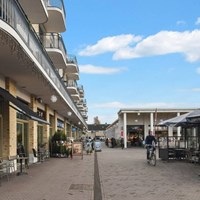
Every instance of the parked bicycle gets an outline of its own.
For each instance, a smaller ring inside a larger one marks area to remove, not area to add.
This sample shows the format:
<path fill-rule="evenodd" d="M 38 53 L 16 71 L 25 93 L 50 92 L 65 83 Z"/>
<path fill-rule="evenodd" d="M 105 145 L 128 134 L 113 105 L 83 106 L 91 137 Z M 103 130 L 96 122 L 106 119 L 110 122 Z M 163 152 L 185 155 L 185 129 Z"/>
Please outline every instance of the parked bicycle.
<path fill-rule="evenodd" d="M 148 164 L 150 164 L 154 166 L 156 166 L 156 147 L 155 147 L 152 145 L 148 145 L 146 146 L 147 148 L 147 160 Z"/>

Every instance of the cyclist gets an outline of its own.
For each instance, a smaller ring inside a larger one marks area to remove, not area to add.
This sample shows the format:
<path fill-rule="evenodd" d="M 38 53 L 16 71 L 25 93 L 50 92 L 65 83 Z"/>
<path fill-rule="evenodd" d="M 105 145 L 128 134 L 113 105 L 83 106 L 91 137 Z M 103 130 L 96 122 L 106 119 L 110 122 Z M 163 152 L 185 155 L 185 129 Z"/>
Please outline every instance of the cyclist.
<path fill-rule="evenodd" d="M 145 145 L 147 149 L 147 159 L 149 160 L 150 149 L 153 148 L 153 150 L 155 150 L 155 146 L 157 143 L 156 138 L 153 136 L 152 131 L 149 131 L 149 133 L 147 137 L 146 135 L 145 144 Z"/>

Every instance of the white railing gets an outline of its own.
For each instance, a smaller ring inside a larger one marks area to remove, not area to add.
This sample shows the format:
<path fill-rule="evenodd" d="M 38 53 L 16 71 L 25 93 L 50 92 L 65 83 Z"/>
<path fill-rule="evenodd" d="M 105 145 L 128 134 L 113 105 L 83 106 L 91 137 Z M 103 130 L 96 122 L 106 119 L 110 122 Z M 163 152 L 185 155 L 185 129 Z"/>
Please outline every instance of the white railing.
<path fill-rule="evenodd" d="M 57 89 L 57 91 L 60 91 L 71 107 L 79 118 L 81 119 L 82 117 L 73 101 L 71 97 L 68 93 L 63 82 L 62 82 L 58 73 L 55 69 L 47 53 L 41 44 L 40 40 L 39 38 L 26 17 L 25 14 L 19 4 L 16 0 L 0 0 L 0 20 L 2 20 L 6 22 L 15 29 L 15 30 L 19 35 L 21 38 L 25 43 L 34 56 L 40 64 L 46 73 L 52 81 L 56 85 Z M 57 0 L 62 2 L 63 5 L 63 1 L 59 0 Z"/>

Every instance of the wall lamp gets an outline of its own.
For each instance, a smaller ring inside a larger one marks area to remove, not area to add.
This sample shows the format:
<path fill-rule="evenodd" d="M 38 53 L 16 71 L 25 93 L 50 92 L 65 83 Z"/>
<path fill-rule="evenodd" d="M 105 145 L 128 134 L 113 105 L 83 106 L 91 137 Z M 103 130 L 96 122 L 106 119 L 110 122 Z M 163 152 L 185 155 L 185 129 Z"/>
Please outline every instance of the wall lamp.
<path fill-rule="evenodd" d="M 67 114 L 69 116 L 73 115 L 72 114 L 72 112 L 68 111 Z"/>
<path fill-rule="evenodd" d="M 37 102 L 42 103 L 43 103 L 43 102 L 42 98 L 38 97 L 40 98 L 36 98 Z"/>
<path fill-rule="evenodd" d="M 58 100 L 57 96 L 53 95 L 50 97 L 50 100 L 54 103 Z"/>

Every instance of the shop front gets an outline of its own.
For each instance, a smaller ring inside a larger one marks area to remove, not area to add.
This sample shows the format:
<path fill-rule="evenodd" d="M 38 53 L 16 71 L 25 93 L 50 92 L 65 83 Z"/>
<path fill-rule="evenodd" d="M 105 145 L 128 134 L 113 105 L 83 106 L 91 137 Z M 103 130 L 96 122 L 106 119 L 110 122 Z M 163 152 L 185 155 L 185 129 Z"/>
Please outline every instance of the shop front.
<path fill-rule="evenodd" d="M 127 141 L 128 147 L 141 147 L 143 146 L 144 134 L 144 125 L 127 125 Z"/>

